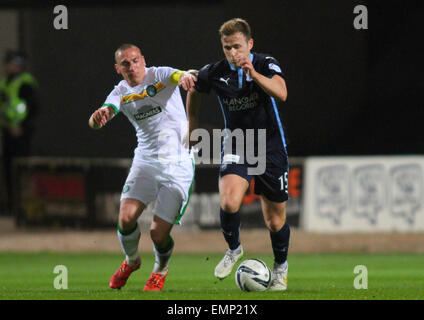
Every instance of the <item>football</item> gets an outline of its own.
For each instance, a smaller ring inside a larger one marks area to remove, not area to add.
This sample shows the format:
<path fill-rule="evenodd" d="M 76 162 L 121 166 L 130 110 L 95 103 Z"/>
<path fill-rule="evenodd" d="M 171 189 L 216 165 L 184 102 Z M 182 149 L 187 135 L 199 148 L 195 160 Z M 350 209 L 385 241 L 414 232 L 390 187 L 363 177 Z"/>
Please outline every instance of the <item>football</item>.
<path fill-rule="evenodd" d="M 235 276 L 235 280 L 238 287 L 243 291 L 262 291 L 266 290 L 269 286 L 271 281 L 271 271 L 267 265 L 261 260 L 257 259 L 247 259 L 242 262 L 237 269 Z"/>

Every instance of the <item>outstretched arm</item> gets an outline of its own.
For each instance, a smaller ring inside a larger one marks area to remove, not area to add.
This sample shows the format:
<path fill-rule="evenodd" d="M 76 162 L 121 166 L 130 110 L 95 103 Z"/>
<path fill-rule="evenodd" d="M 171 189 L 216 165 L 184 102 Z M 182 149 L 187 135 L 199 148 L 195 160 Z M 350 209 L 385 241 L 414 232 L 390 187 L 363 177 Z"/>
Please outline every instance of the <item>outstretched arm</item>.
<path fill-rule="evenodd" d="M 189 123 L 189 134 L 191 137 L 191 132 L 198 127 L 198 110 L 200 105 L 201 99 L 201 94 L 198 92 L 193 88 L 187 92 L 186 103 L 186 110 Z M 191 141 L 190 142 L 190 146 L 192 146 Z"/>
<path fill-rule="evenodd" d="M 99 129 L 103 127 L 109 121 L 115 116 L 114 111 L 112 107 L 108 106 L 103 106 L 105 107 L 98 108 L 90 117 L 88 122 L 89 126 L 93 129 Z"/>
<path fill-rule="evenodd" d="M 197 80 L 197 76 L 198 72 L 199 71 L 192 69 L 189 70 L 182 73 L 178 80 L 178 86 L 182 87 L 184 90 L 189 91 L 193 91 L 194 89 L 195 83 Z"/>

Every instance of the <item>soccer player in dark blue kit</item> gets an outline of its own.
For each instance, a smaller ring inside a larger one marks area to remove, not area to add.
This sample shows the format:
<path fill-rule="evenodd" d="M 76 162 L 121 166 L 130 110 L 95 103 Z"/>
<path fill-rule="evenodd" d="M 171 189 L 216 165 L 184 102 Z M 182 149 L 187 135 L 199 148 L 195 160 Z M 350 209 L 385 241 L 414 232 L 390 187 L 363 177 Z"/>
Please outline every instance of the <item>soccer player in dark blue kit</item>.
<path fill-rule="evenodd" d="M 240 128 L 245 134 L 251 128 L 258 136 L 260 129 L 266 129 L 266 153 L 261 155 L 265 158 L 264 172 L 260 174 L 251 174 L 252 166 L 244 155 L 237 154 L 234 142 L 229 144 L 224 141 L 225 145 L 222 152 L 219 183 L 221 229 L 229 248 L 224 257 L 215 268 L 215 276 L 221 280 L 229 275 L 237 261 L 243 256 L 243 249 L 240 240 L 240 217 L 239 210 L 244 196 L 253 177 L 255 178 L 255 193 L 261 195 L 261 203 L 265 224 L 269 230 L 274 257 L 274 265 L 270 290 L 277 291 L 287 290 L 287 275 L 288 271 L 287 256 L 289 244 L 290 228 L 286 221 L 286 202 L 288 198 L 288 161 L 285 138 L 281 121 L 279 104 L 287 100 L 287 88 L 281 68 L 277 60 L 270 55 L 251 52 L 253 45 L 249 24 L 244 19 L 235 18 L 226 22 L 220 27 L 219 32 L 225 59 L 205 66 L 199 70 L 195 86 L 188 91 L 186 105 L 190 120 L 200 104 L 200 93 L 209 93 L 212 88 L 217 93 L 226 128 L 232 131 Z M 258 139 L 253 143 L 246 140 L 244 152 L 258 152 Z"/>

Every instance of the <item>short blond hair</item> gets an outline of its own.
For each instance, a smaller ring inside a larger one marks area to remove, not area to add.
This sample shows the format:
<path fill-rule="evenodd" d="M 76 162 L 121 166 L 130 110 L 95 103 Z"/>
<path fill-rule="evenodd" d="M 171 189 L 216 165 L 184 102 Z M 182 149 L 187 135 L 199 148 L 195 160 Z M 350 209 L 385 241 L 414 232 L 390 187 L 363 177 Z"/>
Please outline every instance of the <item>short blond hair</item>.
<path fill-rule="evenodd" d="M 242 33 L 245 37 L 247 41 L 251 39 L 251 30 L 249 25 L 247 21 L 243 19 L 239 18 L 234 18 L 230 20 L 229 20 L 222 24 L 219 30 L 219 34 L 221 38 L 224 36 L 229 36 L 234 34 L 238 32 Z"/>

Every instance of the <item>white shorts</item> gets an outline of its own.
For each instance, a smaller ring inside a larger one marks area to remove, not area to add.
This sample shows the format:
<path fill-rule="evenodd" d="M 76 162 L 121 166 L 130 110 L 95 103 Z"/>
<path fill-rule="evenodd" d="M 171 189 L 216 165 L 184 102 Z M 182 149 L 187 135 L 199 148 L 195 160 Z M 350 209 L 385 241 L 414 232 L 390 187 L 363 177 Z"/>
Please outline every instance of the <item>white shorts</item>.
<path fill-rule="evenodd" d="M 151 201 L 155 201 L 153 208 L 153 213 L 162 219 L 172 224 L 180 224 L 181 219 L 184 214 L 189 201 L 194 179 L 194 163 L 193 159 L 188 159 L 178 163 L 160 164 L 162 163 L 133 162 L 128 175 L 121 194 L 121 200 L 128 198 L 139 200 L 147 207 Z"/>

